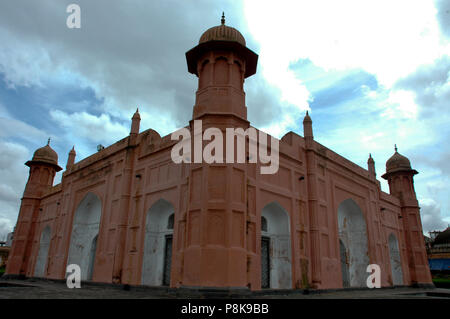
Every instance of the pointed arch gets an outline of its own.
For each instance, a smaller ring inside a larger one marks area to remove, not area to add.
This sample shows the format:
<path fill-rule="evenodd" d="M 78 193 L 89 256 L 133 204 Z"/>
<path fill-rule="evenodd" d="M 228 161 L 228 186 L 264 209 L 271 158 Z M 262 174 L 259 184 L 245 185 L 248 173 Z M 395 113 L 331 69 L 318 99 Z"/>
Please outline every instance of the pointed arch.
<path fill-rule="evenodd" d="M 80 266 L 81 272 L 81 280 L 91 280 L 95 262 L 95 255 L 97 239 L 99 232 L 102 210 L 102 203 L 99 197 L 90 191 L 79 204 L 75 212 L 73 221 L 67 265 L 72 264 L 76 264 Z M 92 253 L 92 244 L 95 243 L 94 253 Z"/>
<path fill-rule="evenodd" d="M 142 284 L 154 286 L 170 285 L 171 259 L 172 252 L 173 220 L 175 211 L 173 205 L 165 199 L 160 199 L 151 206 L 146 215 L 142 269 L 142 274 L 141 278 Z"/>
<path fill-rule="evenodd" d="M 398 241 L 396 236 L 392 232 L 388 238 L 389 250 L 390 261 L 391 267 L 392 279 L 393 285 L 403 285 L 403 276 L 401 259 Z"/>
<path fill-rule="evenodd" d="M 51 230 L 50 226 L 46 226 L 42 231 L 40 237 L 38 254 L 35 266 L 34 275 L 36 277 L 45 277 L 46 273 L 48 254 L 51 238 Z"/>
<path fill-rule="evenodd" d="M 368 247 L 367 228 L 365 218 L 363 212 L 353 199 L 345 199 L 338 207 L 338 223 L 339 239 L 342 244 L 339 244 L 342 250 L 342 245 L 345 249 L 345 255 L 341 253 L 341 267 L 347 265 L 348 269 L 349 283 L 350 287 L 364 287 L 366 284 L 367 275 L 366 271 L 369 264 Z M 347 269 L 342 269 L 343 281 L 344 286 L 346 283 L 345 273 L 347 273 Z M 346 256 L 346 261 L 342 260 Z"/>
<path fill-rule="evenodd" d="M 263 287 L 278 289 L 288 289 L 292 288 L 292 266 L 291 245 L 290 222 L 289 214 L 278 202 L 273 202 L 266 205 L 262 210 L 261 215 L 266 221 L 267 231 L 261 230 L 261 245 L 262 267 L 261 278 Z M 268 253 L 267 260 L 262 259 Z M 268 283 L 265 286 L 264 282 Z"/>

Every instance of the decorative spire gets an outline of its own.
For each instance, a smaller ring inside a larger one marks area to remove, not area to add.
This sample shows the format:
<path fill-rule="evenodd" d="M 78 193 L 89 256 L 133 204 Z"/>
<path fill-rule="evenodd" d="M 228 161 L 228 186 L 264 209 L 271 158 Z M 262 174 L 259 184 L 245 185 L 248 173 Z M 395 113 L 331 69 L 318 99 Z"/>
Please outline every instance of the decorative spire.
<path fill-rule="evenodd" d="M 136 111 L 132 117 L 131 131 L 129 132 L 132 134 L 139 134 L 140 121 L 141 119 L 138 108 L 137 107 Z"/>
<path fill-rule="evenodd" d="M 312 122 L 311 118 L 310 118 L 308 110 L 307 109 L 306 114 L 304 118 L 303 122 Z"/>
<path fill-rule="evenodd" d="M 51 138 L 49 136 L 47 145 L 49 146 Z"/>
<path fill-rule="evenodd" d="M 369 177 L 370 175 L 373 179 L 374 178 L 376 177 L 375 164 L 375 163 L 371 155 L 371 153 L 369 153 L 369 158 L 367 162 L 368 164 Z"/>
<path fill-rule="evenodd" d="M 303 127 L 304 137 L 307 139 L 313 139 L 312 118 L 309 116 L 309 113 L 307 109 L 306 114 L 303 120 Z"/>
<path fill-rule="evenodd" d="M 222 12 L 221 25 L 225 25 L 225 19 L 224 12 Z"/>
<path fill-rule="evenodd" d="M 136 111 L 133 116 L 132 119 L 140 119 L 139 109 L 137 107 Z"/>
<path fill-rule="evenodd" d="M 395 152 L 399 151 L 398 150 L 396 143 L 394 147 L 395 148 Z"/>
<path fill-rule="evenodd" d="M 69 153 L 66 166 L 66 170 L 72 168 L 75 162 L 76 153 L 74 147 L 75 146 L 73 146 Z"/>

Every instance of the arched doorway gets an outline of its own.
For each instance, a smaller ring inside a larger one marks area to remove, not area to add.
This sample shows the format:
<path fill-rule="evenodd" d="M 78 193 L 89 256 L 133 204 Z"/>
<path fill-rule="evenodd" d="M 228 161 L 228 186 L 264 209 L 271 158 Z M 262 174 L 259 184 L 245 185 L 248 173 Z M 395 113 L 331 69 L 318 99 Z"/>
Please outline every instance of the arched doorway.
<path fill-rule="evenodd" d="M 389 242 L 389 250 L 391 269 L 393 284 L 394 285 L 403 285 L 403 277 L 401 260 L 399 248 L 398 241 L 396 237 L 393 233 L 391 233 L 388 240 Z"/>
<path fill-rule="evenodd" d="M 34 276 L 37 277 L 45 277 L 46 273 L 46 269 L 48 253 L 51 239 L 51 228 L 47 225 L 42 232 L 40 238 L 39 246 L 39 250 L 35 266 Z"/>
<path fill-rule="evenodd" d="M 72 264 L 76 264 L 80 266 L 81 274 L 81 280 L 91 280 L 94 269 L 97 238 L 99 231 L 102 208 L 101 200 L 95 195 L 89 192 L 80 203 L 76 210 L 73 224 L 67 265 Z"/>
<path fill-rule="evenodd" d="M 338 218 L 339 236 L 341 255 L 341 265 L 346 268 L 342 270 L 343 282 L 343 286 L 358 287 L 365 287 L 368 274 L 366 271 L 369 264 L 368 247 L 367 232 L 365 218 L 359 206 L 351 199 L 346 199 L 338 206 Z M 348 279 L 345 277 L 348 273 Z M 347 260 L 343 260 L 344 256 Z"/>
<path fill-rule="evenodd" d="M 141 284 L 155 286 L 166 285 L 170 285 L 170 279 L 173 235 L 174 221 L 174 206 L 165 200 L 160 199 L 150 208 L 146 216 L 146 221 L 144 245 Z"/>
<path fill-rule="evenodd" d="M 262 209 L 261 220 L 261 283 L 262 288 L 284 289 L 288 289 L 292 288 L 291 244 L 289 214 L 278 203 L 274 202 L 267 205 Z"/>

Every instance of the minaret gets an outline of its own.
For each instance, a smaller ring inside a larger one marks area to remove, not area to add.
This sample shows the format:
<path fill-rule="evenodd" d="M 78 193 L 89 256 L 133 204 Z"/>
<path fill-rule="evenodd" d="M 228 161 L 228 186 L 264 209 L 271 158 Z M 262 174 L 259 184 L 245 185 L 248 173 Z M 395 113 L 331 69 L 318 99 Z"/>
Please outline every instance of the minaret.
<path fill-rule="evenodd" d="M 74 147 L 73 145 L 73 147 L 69 153 L 67 162 L 66 166 L 66 170 L 68 170 L 74 165 L 75 161 L 76 153 Z"/>
<path fill-rule="evenodd" d="M 423 238 L 423 233 L 420 215 L 420 208 L 416 196 L 414 185 L 413 176 L 419 173 L 416 170 L 412 169 L 409 159 L 399 153 L 395 144 L 395 153 L 386 163 L 386 172 L 382 177 L 387 180 L 389 184 L 390 194 L 396 197 L 400 200 L 401 212 L 400 218 L 402 223 L 407 250 L 409 271 L 412 284 L 431 284 L 431 277 L 427 259 L 425 244 Z"/>
<path fill-rule="evenodd" d="M 28 180 L 23 195 L 12 246 L 7 265 L 6 274 L 11 275 L 23 275 L 28 276 L 32 275 L 28 266 L 30 252 L 40 205 L 41 198 L 44 192 L 52 187 L 55 174 L 62 169 L 58 164 L 58 155 L 50 146 L 50 138 L 47 145 L 36 150 L 31 161 L 24 163 L 30 167 Z"/>
<path fill-rule="evenodd" d="M 311 286 L 319 289 L 322 281 L 321 271 L 322 267 L 321 264 L 320 225 L 317 213 L 319 210 L 319 204 L 317 187 L 318 183 L 317 178 L 317 161 L 315 151 L 312 124 L 312 120 L 307 111 L 303 121 L 303 126 L 305 143 L 306 163 L 306 167 L 307 175 L 306 179 L 308 194 L 308 208 L 310 224 L 310 233 L 309 231 L 311 246 L 310 244 L 311 264 Z"/>
<path fill-rule="evenodd" d="M 306 114 L 303 121 L 303 125 L 304 135 L 305 139 L 308 139 L 312 140 L 313 138 L 312 120 L 310 116 L 309 115 L 308 111 L 306 111 Z"/>
<path fill-rule="evenodd" d="M 369 158 L 367 162 L 368 166 L 369 176 L 374 178 L 376 177 L 375 164 L 375 163 L 371 155 L 372 154 L 369 154 Z"/>
<path fill-rule="evenodd" d="M 193 119 L 197 119 L 206 114 L 231 114 L 243 119 L 247 120 L 247 111 L 245 103 L 245 94 L 243 86 L 244 79 L 256 73 L 258 55 L 246 47 L 246 43 L 244 38 L 240 32 L 234 28 L 225 25 L 225 18 L 223 13 L 222 15 L 221 24 L 206 31 L 201 37 L 198 45 L 186 53 L 186 57 L 188 66 L 188 71 L 198 76 L 198 88 L 196 94 L 196 99 L 193 111 Z"/>
<path fill-rule="evenodd" d="M 184 227 L 186 234 L 184 243 L 174 243 L 174 254 L 178 254 L 171 275 L 171 286 L 196 286 L 251 287 L 257 290 L 260 283 L 260 276 L 252 265 L 260 265 L 261 255 L 253 251 L 246 244 L 259 225 L 258 218 L 250 219 L 245 198 L 247 193 L 247 170 L 238 163 L 209 164 L 204 161 L 187 166 L 189 194 L 186 198 L 185 210 L 180 209 L 175 215 L 175 227 Z M 198 86 L 192 119 L 190 125 L 193 141 L 200 136 L 209 127 L 217 128 L 225 134 L 226 128 L 248 128 L 247 109 L 245 104 L 244 79 L 255 73 L 258 56 L 246 47 L 245 39 L 239 31 L 226 25 L 224 15 L 222 15 L 221 23 L 203 33 L 197 46 L 186 53 L 188 71 L 198 76 Z M 201 120 L 202 130 L 196 130 L 196 120 Z M 233 242 L 233 238 L 239 238 L 239 243 Z"/>
<path fill-rule="evenodd" d="M 137 109 L 132 118 L 132 122 L 131 127 L 130 134 L 139 134 L 140 124 L 141 119 L 138 108 Z"/>
<path fill-rule="evenodd" d="M 140 120 L 141 120 L 138 108 L 137 108 L 135 113 L 133 114 L 132 119 L 131 127 L 130 132 L 129 145 L 132 146 L 136 146 L 137 140 L 137 138 L 139 134 L 140 124 Z"/>
<path fill-rule="evenodd" d="M 414 187 L 413 176 L 419 173 L 416 170 L 412 169 L 409 159 L 402 155 L 398 153 L 397 147 L 395 144 L 395 152 L 393 156 L 386 162 L 386 173 L 382 177 L 388 181 L 390 192 L 390 194 L 397 197 L 406 204 L 413 204 L 417 203 L 417 200 Z"/>
<path fill-rule="evenodd" d="M 124 260 L 127 231 L 132 187 L 134 174 L 134 166 L 136 155 L 137 138 L 139 134 L 140 124 L 140 120 L 141 120 L 138 107 L 132 118 L 130 133 L 128 142 L 128 146 L 125 159 L 125 164 L 122 173 L 122 177 L 120 189 L 123 191 L 119 203 L 119 210 L 124 213 L 119 215 L 115 221 L 117 224 L 117 231 L 116 235 L 117 244 L 115 248 L 112 279 L 112 283 L 120 283 L 122 282 L 127 283 L 127 279 L 123 277 L 124 273 Z"/>

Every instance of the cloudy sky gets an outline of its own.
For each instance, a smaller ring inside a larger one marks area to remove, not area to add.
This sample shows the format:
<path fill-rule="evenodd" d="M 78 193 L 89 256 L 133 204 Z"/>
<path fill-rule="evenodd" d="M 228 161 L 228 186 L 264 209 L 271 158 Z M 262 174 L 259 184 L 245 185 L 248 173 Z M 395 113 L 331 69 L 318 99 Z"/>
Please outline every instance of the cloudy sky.
<path fill-rule="evenodd" d="M 238 28 L 246 39 L 248 47 L 260 55 L 257 74 L 246 80 L 248 116 L 253 125 L 279 137 L 291 130 L 302 135 L 302 120 L 306 110 L 310 110 L 316 140 L 366 169 L 369 152 L 375 160 L 378 179 L 384 173 L 386 160 L 392 155 L 396 143 L 400 153 L 409 157 L 414 168 L 421 173 L 415 177 L 416 192 L 420 202 L 424 232 L 445 228 L 450 221 L 450 151 L 450 0 L 365 1 L 361 0 L 267 1 L 149 0 L 1 0 L 0 8 L 0 240 L 14 227 L 28 171 L 24 163 L 31 158 L 35 149 L 46 144 L 48 136 L 52 138 L 52 147 L 58 152 L 60 166 L 65 167 L 68 151 L 75 145 L 78 161 L 95 152 L 97 144 L 108 145 L 128 135 L 131 116 L 138 105 L 141 115 L 141 130 L 152 128 L 165 135 L 187 124 L 191 116 L 197 82 L 195 76 L 187 72 L 185 52 L 194 47 L 204 30 L 219 24 L 222 11 L 226 13 L 226 24 Z M 66 7 L 73 2 L 81 6 L 81 29 L 68 29 Z M 388 185 L 382 179 L 382 189 L 388 192 Z"/>

